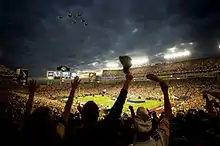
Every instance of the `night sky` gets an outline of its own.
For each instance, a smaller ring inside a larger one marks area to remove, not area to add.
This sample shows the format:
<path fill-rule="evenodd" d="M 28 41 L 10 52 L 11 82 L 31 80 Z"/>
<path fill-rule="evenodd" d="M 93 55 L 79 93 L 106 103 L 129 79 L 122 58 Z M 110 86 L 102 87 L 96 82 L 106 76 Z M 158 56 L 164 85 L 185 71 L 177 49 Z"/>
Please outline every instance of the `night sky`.
<path fill-rule="evenodd" d="M 61 65 L 66 65 L 72 68 L 79 69 L 89 69 L 95 66 L 100 67 L 104 61 L 116 58 L 120 55 L 145 55 L 152 57 L 159 53 L 166 51 L 166 49 L 182 42 L 191 42 L 195 43 L 193 56 L 200 55 L 209 56 L 218 54 L 218 44 L 220 44 L 220 0 L 18 0 L 0 0 L 0 63 L 12 68 L 28 68 L 31 76 L 40 76 L 45 75 L 45 70 L 55 70 L 56 66 Z M 74 16 L 70 18 L 67 16 L 70 11 Z M 76 17 L 79 12 L 82 16 L 80 18 Z M 62 15 L 63 19 L 58 18 Z M 85 20 L 85 22 L 80 21 Z"/>

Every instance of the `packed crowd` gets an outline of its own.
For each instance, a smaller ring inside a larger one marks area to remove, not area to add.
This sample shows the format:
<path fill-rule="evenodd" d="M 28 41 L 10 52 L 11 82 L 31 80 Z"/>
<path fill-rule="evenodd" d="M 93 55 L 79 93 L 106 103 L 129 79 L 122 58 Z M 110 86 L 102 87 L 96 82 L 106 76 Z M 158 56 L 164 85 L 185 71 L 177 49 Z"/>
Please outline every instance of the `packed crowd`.
<path fill-rule="evenodd" d="M 204 110 L 204 103 L 201 94 L 203 90 L 211 90 L 211 91 L 220 89 L 215 79 L 209 79 L 202 78 L 198 79 L 185 79 L 171 80 L 167 81 L 169 85 L 169 95 L 172 100 L 173 111 L 174 115 L 179 109 L 183 110 L 187 110 L 192 108 L 196 109 L 200 109 Z M 70 83 L 64 83 L 60 84 L 41 85 L 35 94 L 36 99 L 43 99 L 48 103 L 53 102 L 58 103 L 54 106 L 58 109 L 62 109 L 63 105 L 60 101 L 65 101 L 61 99 L 68 97 L 69 92 L 70 88 Z M 128 94 L 128 98 L 140 98 L 143 100 L 157 100 L 161 101 L 163 99 L 163 95 L 162 95 L 159 87 L 154 82 L 144 81 L 138 82 L 132 82 L 130 85 L 130 89 Z M 76 96 L 93 95 L 102 95 L 104 90 L 106 95 L 115 99 L 120 91 L 120 87 L 122 86 L 123 82 L 117 82 L 117 84 L 88 83 L 84 83 L 80 84 L 76 92 Z M 18 95 L 27 96 L 28 94 L 28 89 L 20 89 L 15 92 L 20 94 Z M 73 105 L 73 109 L 76 110 L 79 103 L 82 107 L 84 103 L 81 103 L 77 100 L 74 100 Z M 156 110 L 161 108 L 164 109 L 161 107 L 151 109 L 156 111 L 158 115 L 162 110 Z M 102 105 L 98 105 L 100 109 L 106 109 L 110 108 Z M 189 97 L 188 101 L 183 97 Z"/>
<path fill-rule="evenodd" d="M 155 65 L 150 66 L 146 66 L 142 67 L 131 68 L 131 71 L 134 75 L 139 76 L 137 75 L 142 75 L 148 72 L 153 73 L 157 75 L 176 74 L 196 73 L 219 71 L 220 67 L 220 62 L 219 58 L 204 58 L 202 59 L 198 59 L 183 61 L 179 62 L 165 63 L 159 63 Z M 103 76 L 108 77 L 118 77 L 123 76 L 123 74 L 122 70 L 104 70 L 103 72 Z"/>
<path fill-rule="evenodd" d="M 215 78 L 209 79 L 204 78 L 200 78 L 198 79 L 180 79 L 170 80 L 166 81 L 169 83 L 170 88 L 169 92 L 171 96 L 188 96 L 193 98 L 200 97 L 200 93 L 205 89 L 214 90 L 218 89 L 218 85 Z M 147 81 L 136 81 L 131 83 L 130 88 L 130 92 L 128 93 L 128 97 L 140 97 L 143 99 L 149 98 L 154 99 L 161 99 L 162 97 L 162 93 L 161 95 L 160 88 L 155 83 Z M 106 90 L 106 94 L 107 94 L 111 96 L 116 97 L 123 83 L 123 82 L 112 83 L 112 84 L 99 83 L 93 82 L 95 83 L 86 83 L 80 84 L 78 90 L 77 88 L 76 94 L 79 96 L 83 96 L 83 94 L 89 95 L 88 94 L 96 95 L 101 94 L 103 90 Z M 47 98 L 52 99 L 56 99 L 56 97 L 58 97 L 67 96 L 70 89 L 70 83 L 56 84 L 57 83 L 53 84 L 45 85 L 40 86 L 40 87 L 37 92 L 36 95 L 43 97 L 47 96 Z"/>
<path fill-rule="evenodd" d="M 16 75 L 16 73 L 10 69 L 5 67 L 6 66 L 0 65 L 0 76 L 9 77 L 15 77 Z"/>
<path fill-rule="evenodd" d="M 44 85 L 40 86 L 35 81 L 31 81 L 28 87 L 19 87 L 6 80 L 0 80 L 5 82 L 0 85 L 1 88 L 0 93 L 2 97 L 7 97 L 9 104 L 2 102 L 0 104 L 0 111 L 1 115 L 0 120 L 1 124 L 0 131 L 1 135 L 0 138 L 2 143 L 7 145 L 14 144 L 58 145 L 74 145 L 79 146 L 96 145 L 126 146 L 130 145 L 141 146 L 160 146 L 164 145 L 169 146 L 184 145 L 216 146 L 220 141 L 220 130 L 219 119 L 220 109 L 219 102 L 220 96 L 219 87 L 216 79 L 208 79 L 204 78 L 196 79 L 182 79 L 165 81 L 152 74 L 147 74 L 147 80 L 143 82 L 134 81 L 130 72 L 125 75 L 125 80 L 121 82 L 109 84 L 97 83 L 80 83 L 80 79 L 76 77 L 73 82 L 69 83 Z M 140 97 L 145 99 L 149 97 L 162 100 L 164 104 L 159 115 L 154 111 L 141 107 L 135 112 L 132 106 L 129 106 L 130 114 L 122 114 L 122 108 L 128 96 Z M 88 101 L 85 105 L 79 105 L 74 98 L 83 94 L 100 94 L 104 89 L 109 96 L 117 97 L 112 108 L 101 113 L 97 104 L 92 101 Z M 184 95 L 190 97 L 188 100 L 174 101 L 174 96 L 178 97 Z M 68 96 L 67 102 L 63 103 L 56 100 L 57 96 Z M 11 86 L 7 91 L 4 85 Z M 102 113 L 102 118 L 99 117 Z"/>

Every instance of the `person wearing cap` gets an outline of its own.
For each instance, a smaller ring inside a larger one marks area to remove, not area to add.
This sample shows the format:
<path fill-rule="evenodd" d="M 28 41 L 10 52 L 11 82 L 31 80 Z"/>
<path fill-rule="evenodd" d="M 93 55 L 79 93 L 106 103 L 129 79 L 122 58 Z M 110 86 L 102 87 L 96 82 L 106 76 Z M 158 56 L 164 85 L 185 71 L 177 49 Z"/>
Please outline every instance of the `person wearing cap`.
<path fill-rule="evenodd" d="M 164 101 L 165 117 L 164 117 L 159 121 L 158 126 L 156 130 L 152 131 L 152 120 L 148 114 L 146 109 L 144 107 L 140 107 L 137 109 L 136 116 L 132 110 L 132 108 L 130 108 L 132 115 L 134 123 L 134 127 L 136 131 L 136 132 L 133 145 L 136 146 L 168 146 L 170 133 L 170 120 L 172 115 L 172 111 L 171 106 L 168 95 L 168 85 L 163 81 L 156 76 L 152 74 L 148 74 L 150 75 L 147 75 L 147 78 L 151 80 L 159 83 L 161 87 L 161 89 L 164 95 Z"/>

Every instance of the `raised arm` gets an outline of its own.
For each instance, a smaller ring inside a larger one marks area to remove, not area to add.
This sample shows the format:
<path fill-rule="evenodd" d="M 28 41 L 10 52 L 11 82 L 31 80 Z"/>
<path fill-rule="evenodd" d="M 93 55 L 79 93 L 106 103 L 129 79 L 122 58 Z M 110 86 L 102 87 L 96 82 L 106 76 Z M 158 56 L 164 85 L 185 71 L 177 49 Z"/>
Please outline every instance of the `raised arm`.
<path fill-rule="evenodd" d="M 156 76 L 152 74 L 148 74 L 147 77 L 147 78 L 151 80 L 159 83 L 164 96 L 164 108 L 166 117 L 170 120 L 172 116 L 172 111 L 171 104 L 169 98 L 168 90 L 168 86 L 165 81 L 162 80 Z"/>
<path fill-rule="evenodd" d="M 23 116 L 19 122 L 19 125 L 22 130 L 23 128 L 23 127 L 26 121 L 31 114 L 34 100 L 34 96 L 36 91 L 39 86 L 37 85 L 36 80 L 31 80 L 29 83 L 28 87 L 29 89 L 29 96 L 27 102 L 25 106 L 25 111 Z"/>
<path fill-rule="evenodd" d="M 165 82 L 161 82 L 160 84 L 162 92 L 163 92 L 164 98 L 164 108 L 166 117 L 170 120 L 172 116 L 172 111 L 171 104 L 169 98 L 168 90 L 168 86 Z"/>
<path fill-rule="evenodd" d="M 123 87 L 120 92 L 119 96 L 111 109 L 109 114 L 106 119 L 109 120 L 115 120 L 119 118 L 120 118 L 122 111 L 124 103 L 125 103 L 128 91 L 128 88 L 130 83 L 133 78 L 133 76 L 129 73 L 130 74 L 126 75 L 126 79 L 124 83 Z"/>
<path fill-rule="evenodd" d="M 68 99 L 64 108 L 64 112 L 62 114 L 63 119 L 65 123 L 66 124 L 67 124 L 69 115 L 70 113 L 73 102 L 73 99 L 75 95 L 75 92 L 81 80 L 80 80 L 78 76 L 75 77 L 73 82 L 71 82 L 71 89 Z"/>
<path fill-rule="evenodd" d="M 131 113 L 131 117 L 134 121 L 135 113 L 133 107 L 134 106 L 129 106 L 129 109 Z"/>
<path fill-rule="evenodd" d="M 39 86 L 37 85 L 36 80 L 31 80 L 28 87 L 29 89 L 29 96 L 28 101 L 27 101 L 25 110 L 24 115 L 24 119 L 25 119 L 31 114 L 34 98 L 34 96 L 36 91 Z"/>
<path fill-rule="evenodd" d="M 150 75 L 147 75 L 147 78 L 151 80 L 159 83 L 164 96 L 164 106 L 165 114 L 165 118 L 164 118 L 160 121 L 158 125 L 158 129 L 162 129 L 164 131 L 165 135 L 170 136 L 170 122 L 172 115 L 171 103 L 170 103 L 168 91 L 168 86 L 165 81 L 162 80 L 156 76 L 152 74 L 148 74 Z"/>

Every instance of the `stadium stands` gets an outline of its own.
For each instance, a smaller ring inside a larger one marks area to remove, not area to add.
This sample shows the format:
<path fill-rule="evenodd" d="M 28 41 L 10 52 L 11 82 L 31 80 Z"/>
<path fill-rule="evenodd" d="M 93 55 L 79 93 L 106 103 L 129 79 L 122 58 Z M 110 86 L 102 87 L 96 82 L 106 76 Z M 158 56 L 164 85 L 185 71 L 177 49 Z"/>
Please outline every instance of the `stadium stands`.
<path fill-rule="evenodd" d="M 134 78 L 129 74 L 125 80 L 123 72 L 119 70 L 103 71 L 104 80 L 98 83 L 79 83 L 78 77 L 71 83 L 58 84 L 58 83 L 38 86 L 35 82 L 31 82 L 28 86 L 16 86 L 4 78 L 14 78 L 16 73 L 0 65 L 0 76 L 1 98 L 7 97 L 7 100 L 0 100 L 0 138 L 2 143 L 8 145 L 17 144 L 28 145 L 32 144 L 41 145 L 72 145 L 81 146 L 85 145 L 108 146 L 127 146 L 131 144 L 139 146 L 144 145 L 148 146 L 157 145 L 173 146 L 190 145 L 215 146 L 220 142 L 220 130 L 219 126 L 220 102 L 220 87 L 218 75 L 220 62 L 218 58 L 207 58 L 181 62 L 158 64 L 153 66 L 134 68 L 131 69 Z M 103 90 L 107 90 L 104 96 L 91 96 L 90 99 L 98 100 L 99 97 L 103 99 L 114 97 L 116 101 L 110 100 L 115 104 L 112 108 L 106 103 L 96 105 L 92 100 L 82 104 L 80 100 L 87 95 L 103 95 Z M 126 110 L 122 110 L 124 106 L 128 106 L 125 99 L 134 99 L 146 101 L 159 101 L 160 105 L 153 108 L 139 107 L 138 103 L 129 105 Z M 156 83 L 144 77 L 149 72 L 161 77 Z M 69 96 L 66 103 L 59 101 L 58 98 Z M 140 76 L 142 80 L 137 80 Z M 118 76 L 121 79 L 117 80 Z"/>
<path fill-rule="evenodd" d="M 132 68 L 131 71 L 135 76 L 137 78 L 144 78 L 142 77 L 146 75 L 146 73 L 151 73 L 155 74 L 159 76 L 167 76 L 171 75 L 176 76 L 181 76 L 190 74 L 197 75 L 203 75 L 208 73 L 219 72 L 220 70 L 220 58 L 206 58 L 204 59 L 198 59 L 183 61 L 179 62 L 167 63 L 156 64 L 156 65 L 142 67 Z M 116 78 L 121 78 L 124 76 L 122 70 L 104 70 L 103 73 L 103 77 L 111 79 Z"/>
<path fill-rule="evenodd" d="M 0 75 L 2 78 L 5 77 L 16 77 L 17 76 L 16 73 L 8 68 L 4 67 L 6 66 L 0 65 Z"/>

